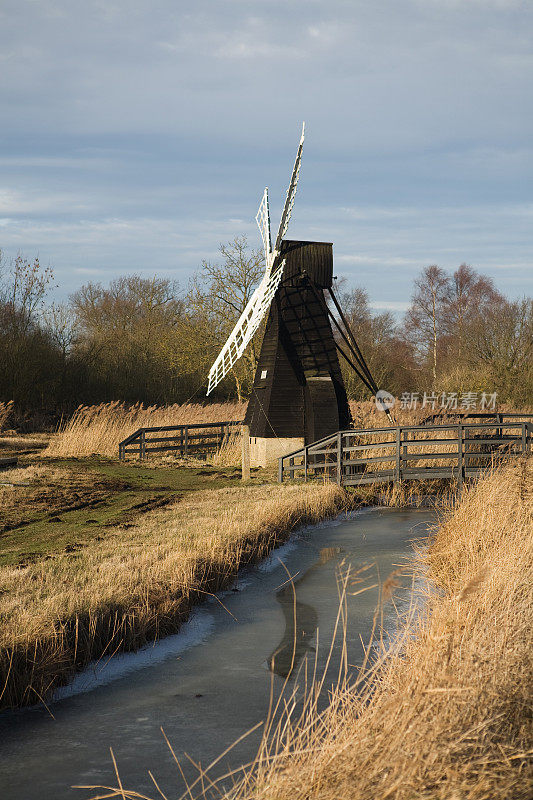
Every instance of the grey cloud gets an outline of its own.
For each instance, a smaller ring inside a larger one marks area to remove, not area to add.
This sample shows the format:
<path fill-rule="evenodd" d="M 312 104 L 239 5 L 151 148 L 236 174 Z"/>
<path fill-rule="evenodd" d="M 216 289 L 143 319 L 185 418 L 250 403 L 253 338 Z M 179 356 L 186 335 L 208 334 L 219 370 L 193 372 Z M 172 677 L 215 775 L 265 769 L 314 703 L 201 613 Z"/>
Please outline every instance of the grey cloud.
<path fill-rule="evenodd" d="M 338 269 L 368 286 L 374 302 L 404 302 L 411 278 L 426 262 L 451 267 L 464 260 L 506 281 L 502 288 L 518 294 L 528 287 L 533 166 L 531 81 L 533 76 L 532 5 L 518 0 L 356 0 L 260 2 L 247 0 L 180 2 L 53 0 L 4 0 L 0 9 L 0 102 L 4 110 L 0 162 L 0 248 L 39 253 L 53 264 L 69 290 L 86 275 L 112 276 L 123 270 L 174 272 L 183 280 L 202 259 L 215 257 L 219 242 L 243 232 L 258 244 L 253 218 L 264 184 L 271 186 L 273 219 L 278 216 L 302 118 L 309 124 L 300 188 L 290 234 L 334 240 Z"/>

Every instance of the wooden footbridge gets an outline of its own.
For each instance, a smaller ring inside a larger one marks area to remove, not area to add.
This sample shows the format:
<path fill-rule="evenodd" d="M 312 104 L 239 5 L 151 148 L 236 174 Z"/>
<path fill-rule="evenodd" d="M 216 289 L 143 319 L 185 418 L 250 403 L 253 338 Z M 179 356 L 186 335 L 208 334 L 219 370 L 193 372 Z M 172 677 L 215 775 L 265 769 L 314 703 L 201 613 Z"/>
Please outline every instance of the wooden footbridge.
<path fill-rule="evenodd" d="M 533 436 L 533 414 L 499 414 L 485 415 L 490 418 L 480 422 L 459 422 L 428 425 L 387 427 L 378 429 L 344 430 L 288 454 L 279 459 L 279 480 L 320 478 L 334 481 L 341 485 L 361 485 L 411 480 L 450 479 L 456 481 L 460 491 L 464 480 L 476 477 L 482 472 L 509 457 L 531 452 Z"/>

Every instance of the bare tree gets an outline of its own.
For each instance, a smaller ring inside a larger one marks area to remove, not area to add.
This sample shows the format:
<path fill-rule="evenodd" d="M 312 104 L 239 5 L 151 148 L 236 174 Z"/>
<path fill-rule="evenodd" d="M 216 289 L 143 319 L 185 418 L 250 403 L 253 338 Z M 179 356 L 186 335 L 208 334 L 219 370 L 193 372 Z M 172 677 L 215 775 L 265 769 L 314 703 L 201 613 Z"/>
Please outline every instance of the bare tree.
<path fill-rule="evenodd" d="M 131 400 L 141 399 L 149 402 L 175 400 L 171 387 L 177 388 L 178 396 L 189 391 L 184 378 L 180 384 L 179 375 L 184 375 L 182 352 L 188 345 L 181 334 L 184 317 L 184 303 L 178 295 L 180 289 L 174 281 L 161 278 L 143 278 L 137 274 L 114 279 L 107 287 L 93 283 L 86 284 L 71 297 L 71 304 L 76 318 L 78 333 L 75 343 L 75 355 L 86 364 L 95 380 L 99 381 L 107 397 Z M 189 362 L 194 360 L 194 353 L 188 353 Z"/>
<path fill-rule="evenodd" d="M 449 278 L 443 269 L 434 264 L 425 268 L 419 278 L 414 281 L 415 290 L 412 296 L 411 305 L 407 313 L 405 329 L 412 342 L 421 349 L 424 354 L 429 356 L 431 363 L 433 386 L 433 390 L 436 390 L 437 378 L 437 359 L 439 339 L 444 330 L 444 312 L 445 304 L 449 291 Z"/>
<path fill-rule="evenodd" d="M 39 259 L 35 258 L 33 262 L 28 261 L 20 254 L 12 261 L 8 280 L 3 284 L 0 299 L 4 306 L 6 313 L 11 310 L 13 317 L 13 324 L 17 330 L 17 334 L 22 335 L 28 332 L 33 323 L 35 323 L 37 314 L 44 305 L 44 300 L 53 280 L 53 271 L 50 266 L 41 267 Z"/>
<path fill-rule="evenodd" d="M 246 235 L 234 238 L 229 244 L 220 244 L 220 253 L 222 257 L 220 263 L 203 262 L 200 271 L 191 281 L 188 300 L 190 309 L 207 320 L 211 333 L 211 344 L 213 361 L 251 297 L 264 271 L 264 255 L 262 251 L 249 248 Z M 243 358 L 231 369 L 239 401 L 243 397 L 245 385 L 251 385 L 257 364 L 259 337 L 254 337 L 244 354 Z"/>
<path fill-rule="evenodd" d="M 466 332 L 469 341 L 468 358 L 471 369 L 481 368 L 486 381 L 491 381 L 493 389 L 498 389 L 499 393 L 513 402 L 529 405 L 533 396 L 533 300 L 527 298 L 517 301 L 511 302 L 503 299 L 489 307 L 483 316 L 478 316 L 469 323 Z"/>
<path fill-rule="evenodd" d="M 376 383 L 379 387 L 398 394 L 405 389 L 406 385 L 413 385 L 412 377 L 414 370 L 412 350 L 399 336 L 396 322 L 391 312 L 372 313 L 367 292 L 359 286 L 350 291 L 342 292 L 341 303 L 343 310 Z M 341 365 L 349 397 L 360 399 L 368 396 L 369 392 L 354 371 L 341 360 Z"/>
<path fill-rule="evenodd" d="M 467 326 L 471 324 L 476 317 L 483 317 L 493 307 L 503 302 L 504 298 L 496 289 L 491 279 L 478 273 L 471 267 L 463 263 L 453 274 L 452 278 L 448 282 L 443 300 L 443 323 L 450 345 L 451 354 L 461 362 L 465 354 L 465 333 Z"/>

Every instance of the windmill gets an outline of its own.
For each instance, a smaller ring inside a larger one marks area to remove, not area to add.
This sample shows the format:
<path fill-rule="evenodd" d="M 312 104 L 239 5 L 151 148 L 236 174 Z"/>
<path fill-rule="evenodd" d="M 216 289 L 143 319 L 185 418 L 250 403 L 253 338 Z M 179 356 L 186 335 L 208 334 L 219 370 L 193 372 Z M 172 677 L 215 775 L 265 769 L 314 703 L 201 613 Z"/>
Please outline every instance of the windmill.
<path fill-rule="evenodd" d="M 333 247 L 331 243 L 285 239 L 293 208 L 301 165 L 305 128 L 304 124 L 274 246 L 271 238 L 268 187 L 264 191 L 256 219 L 261 234 L 265 256 L 265 274 L 209 372 L 208 395 L 227 374 L 243 353 L 268 312 L 265 332 L 245 421 L 250 430 L 251 465 L 263 465 L 279 456 L 350 426 L 351 417 L 338 357 L 342 355 L 374 395 L 378 389 L 333 290 Z M 324 296 L 327 289 L 341 321 L 332 312 Z M 332 322 L 337 331 L 337 339 L 333 336 Z"/>

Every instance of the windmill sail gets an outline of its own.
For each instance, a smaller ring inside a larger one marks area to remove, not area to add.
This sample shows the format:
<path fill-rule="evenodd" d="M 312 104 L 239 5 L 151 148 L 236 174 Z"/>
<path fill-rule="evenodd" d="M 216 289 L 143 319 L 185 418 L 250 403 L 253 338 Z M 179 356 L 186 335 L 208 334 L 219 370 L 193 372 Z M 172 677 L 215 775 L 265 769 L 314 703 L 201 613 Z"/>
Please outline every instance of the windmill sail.
<path fill-rule="evenodd" d="M 275 292 L 281 280 L 285 262 L 283 262 L 271 276 L 267 271 L 262 281 L 255 291 L 212 367 L 209 373 L 207 396 L 226 375 L 241 356 L 258 328 L 269 307 Z"/>
<path fill-rule="evenodd" d="M 303 123 L 301 136 L 289 187 L 287 191 L 286 199 L 275 244 L 274 253 L 274 258 L 279 252 L 282 241 L 286 234 L 290 220 L 294 203 L 299 176 L 305 133 L 305 123 Z"/>
<path fill-rule="evenodd" d="M 268 197 L 268 188 L 265 189 L 256 219 L 262 238 L 265 254 L 265 273 L 261 282 L 253 294 L 209 372 L 207 396 L 227 374 L 243 353 L 265 316 L 282 278 L 285 260 L 273 270 L 281 246 L 281 242 L 287 231 L 293 207 L 301 163 L 304 138 L 304 123 L 300 140 L 277 236 L 274 251 L 272 251 Z"/>
<path fill-rule="evenodd" d="M 268 272 L 272 265 L 272 251 L 270 227 L 270 219 L 268 197 L 268 187 L 266 187 L 264 191 L 263 197 L 256 216 L 256 221 L 260 231 L 265 253 L 265 261 Z"/>

